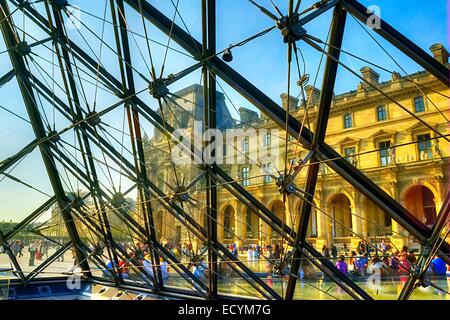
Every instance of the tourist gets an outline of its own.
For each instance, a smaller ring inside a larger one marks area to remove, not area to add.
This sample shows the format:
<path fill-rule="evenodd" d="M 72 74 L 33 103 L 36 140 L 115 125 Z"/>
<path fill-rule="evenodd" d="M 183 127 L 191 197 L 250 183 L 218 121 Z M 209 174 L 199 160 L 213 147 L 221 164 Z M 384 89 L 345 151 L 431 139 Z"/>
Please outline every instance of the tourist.
<path fill-rule="evenodd" d="M 357 258 L 355 266 L 356 266 L 357 270 L 359 273 L 359 275 L 365 277 L 368 264 L 368 255 L 369 254 L 365 253 L 363 255 L 358 258 Z"/>
<path fill-rule="evenodd" d="M 341 248 L 341 254 L 345 256 L 345 257 L 348 256 L 349 250 L 345 242 Z"/>
<path fill-rule="evenodd" d="M 143 265 L 144 270 L 153 278 L 154 276 L 153 269 L 153 265 L 151 261 L 151 257 L 150 255 L 146 255 L 144 258 Z"/>
<path fill-rule="evenodd" d="M 253 251 L 251 247 L 249 247 L 247 251 L 247 257 L 249 262 L 253 260 Z"/>
<path fill-rule="evenodd" d="M 160 259 L 160 264 L 161 272 L 163 280 L 165 280 L 169 278 L 169 265 L 166 261 L 161 258 Z"/>
<path fill-rule="evenodd" d="M 39 242 L 37 246 L 36 244 L 35 259 L 35 260 L 39 260 L 38 261 L 42 260 L 42 253 L 41 251 L 42 245 L 41 241 L 40 244 Z"/>
<path fill-rule="evenodd" d="M 330 258 L 331 256 L 330 257 L 330 252 L 327 246 L 325 245 L 323 245 L 322 250 L 322 254 L 324 258 Z"/>
<path fill-rule="evenodd" d="M 392 256 L 390 259 L 390 262 L 389 267 L 391 271 L 391 274 L 395 275 L 397 272 L 398 274 L 400 262 L 398 257 L 399 253 L 397 250 Z"/>
<path fill-rule="evenodd" d="M 440 277 L 446 277 L 446 265 L 445 261 L 441 258 L 437 256 L 435 256 L 433 260 L 431 262 L 429 269 L 431 272 L 433 276 Z"/>
<path fill-rule="evenodd" d="M 198 279 L 201 281 L 205 282 L 207 279 L 207 267 L 205 263 L 204 262 L 204 258 L 202 257 L 201 256 L 198 262 L 194 267 L 193 275 Z"/>
<path fill-rule="evenodd" d="M 390 250 L 390 245 L 383 239 L 381 243 L 381 249 L 383 253 L 384 253 Z"/>
<path fill-rule="evenodd" d="M 356 265 L 356 259 L 357 255 L 356 251 L 351 251 L 351 254 L 349 264 L 350 271 L 356 271 L 357 269 L 355 263 Z"/>
<path fill-rule="evenodd" d="M 381 276 L 382 274 L 382 270 L 387 269 L 388 267 L 379 257 L 378 255 L 375 255 L 371 262 L 371 264 L 370 268 L 372 272 L 373 273 L 377 273 Z"/>
<path fill-rule="evenodd" d="M 111 277 L 112 275 L 112 270 L 116 269 L 116 263 L 113 261 L 109 260 L 106 265 L 106 269 L 104 270 L 103 271 L 104 276 L 107 277 Z M 68 273 L 73 272 L 73 267 L 67 272 Z"/>
<path fill-rule="evenodd" d="M 347 276 L 348 274 L 348 267 L 346 262 L 345 261 L 345 257 L 342 255 L 340 255 L 338 261 L 336 263 L 336 268 L 342 273 Z"/>
<path fill-rule="evenodd" d="M 338 251 L 336 246 L 333 243 L 331 250 L 331 256 L 335 259 L 336 259 L 338 255 Z"/>
<path fill-rule="evenodd" d="M 410 265 L 415 265 L 416 263 L 416 259 L 417 261 L 414 251 L 411 250 L 408 254 L 407 257 L 408 261 Z"/>
<path fill-rule="evenodd" d="M 36 245 L 32 242 L 31 241 L 28 247 L 28 252 L 30 253 L 29 262 L 29 266 L 34 266 L 35 259 L 35 255 L 37 250 Z"/>
<path fill-rule="evenodd" d="M 411 265 L 408 258 L 409 256 L 408 251 L 408 247 L 404 245 L 400 254 L 399 263 L 399 272 L 405 274 L 409 273 L 410 269 L 411 269 Z"/>

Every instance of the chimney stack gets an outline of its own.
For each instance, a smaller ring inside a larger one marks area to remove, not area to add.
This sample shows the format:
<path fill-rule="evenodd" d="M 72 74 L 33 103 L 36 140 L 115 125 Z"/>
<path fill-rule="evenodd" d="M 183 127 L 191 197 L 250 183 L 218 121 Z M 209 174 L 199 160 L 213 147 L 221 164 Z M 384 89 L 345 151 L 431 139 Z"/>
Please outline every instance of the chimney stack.
<path fill-rule="evenodd" d="M 361 73 L 363 78 L 368 82 L 375 85 L 379 83 L 379 81 L 380 75 L 370 67 L 366 66 L 361 69 L 360 70 Z"/>
<path fill-rule="evenodd" d="M 298 106 L 299 100 L 292 96 L 289 96 L 289 110 L 292 111 L 298 108 Z M 280 95 L 280 96 L 282 100 L 282 106 L 285 111 L 288 103 L 288 97 L 287 93 L 284 93 Z"/>
<path fill-rule="evenodd" d="M 241 123 L 245 124 L 257 121 L 258 119 L 258 113 L 252 110 L 245 108 L 241 107 L 240 109 L 239 107 L 240 119 Z"/>
<path fill-rule="evenodd" d="M 307 85 L 305 88 L 306 94 L 307 96 L 306 105 L 313 106 L 318 104 L 320 99 L 320 95 L 321 91 L 318 89 L 310 85 Z"/>
<path fill-rule="evenodd" d="M 449 53 L 442 43 L 438 43 L 431 46 L 430 49 L 435 59 L 441 63 L 445 65 L 449 62 Z"/>

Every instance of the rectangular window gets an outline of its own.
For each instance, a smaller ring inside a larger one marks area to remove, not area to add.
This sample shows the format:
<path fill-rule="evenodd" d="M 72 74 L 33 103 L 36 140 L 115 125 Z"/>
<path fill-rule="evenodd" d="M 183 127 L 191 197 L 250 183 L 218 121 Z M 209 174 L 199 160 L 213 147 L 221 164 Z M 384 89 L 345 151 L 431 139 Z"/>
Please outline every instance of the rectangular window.
<path fill-rule="evenodd" d="M 264 147 L 267 147 L 271 145 L 271 135 L 270 133 L 266 133 L 264 137 L 264 141 L 263 143 Z"/>
<path fill-rule="evenodd" d="M 390 143 L 390 141 L 379 142 L 379 146 L 380 164 L 382 166 L 387 166 L 389 165 L 391 161 L 389 153 Z"/>
<path fill-rule="evenodd" d="M 430 134 L 423 134 L 417 136 L 418 146 L 419 159 L 422 160 L 432 159 L 433 158 L 432 145 L 430 138 Z"/>
<path fill-rule="evenodd" d="M 414 99 L 414 104 L 415 112 L 424 112 L 425 110 L 425 105 L 423 96 L 419 96 L 415 98 Z"/>
<path fill-rule="evenodd" d="M 383 121 L 387 119 L 387 113 L 386 106 L 378 106 L 377 109 L 377 120 L 379 121 Z"/>
<path fill-rule="evenodd" d="M 353 121 L 352 114 L 350 113 L 348 113 L 344 115 L 344 127 L 345 129 L 350 128 L 354 127 L 353 126 Z"/>
<path fill-rule="evenodd" d="M 356 160 L 354 156 L 356 153 L 356 148 L 354 147 L 344 148 L 344 153 L 347 161 L 348 161 L 353 164 L 355 161 Z"/>
<path fill-rule="evenodd" d="M 249 151 L 249 138 L 247 137 L 243 140 L 242 145 L 242 149 L 244 153 L 250 152 Z"/>
<path fill-rule="evenodd" d="M 272 174 L 272 164 L 270 163 L 266 163 L 268 164 L 263 164 L 262 167 L 264 176 L 263 179 L 263 183 L 266 184 L 271 183 L 273 180 L 270 174 Z"/>
<path fill-rule="evenodd" d="M 246 167 L 242 167 L 241 171 L 242 185 L 245 186 L 249 186 L 250 184 L 249 178 L 250 174 L 250 167 L 248 166 L 244 166 Z"/>

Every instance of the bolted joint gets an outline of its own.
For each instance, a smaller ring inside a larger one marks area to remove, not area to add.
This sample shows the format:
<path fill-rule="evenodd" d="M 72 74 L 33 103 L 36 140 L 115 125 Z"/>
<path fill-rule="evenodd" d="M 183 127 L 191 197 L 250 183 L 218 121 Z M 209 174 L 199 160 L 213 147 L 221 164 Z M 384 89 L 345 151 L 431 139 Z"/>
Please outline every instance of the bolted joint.
<path fill-rule="evenodd" d="M 53 130 L 52 132 L 51 130 L 48 134 L 49 141 L 51 141 L 51 142 L 56 144 L 61 138 L 57 131 Z"/>
<path fill-rule="evenodd" d="M 117 192 L 112 196 L 111 203 L 113 206 L 117 208 L 123 206 L 126 202 L 126 200 L 124 196 L 121 192 Z"/>
<path fill-rule="evenodd" d="M 17 54 L 21 56 L 25 56 L 30 54 L 31 52 L 31 48 L 26 41 L 21 41 L 16 45 L 14 49 Z"/>
<path fill-rule="evenodd" d="M 169 91 L 166 84 L 166 79 L 159 79 L 154 81 L 149 84 L 149 91 L 152 96 L 156 99 L 162 98 L 163 97 L 169 93 Z"/>
<path fill-rule="evenodd" d="M 293 194 L 297 190 L 296 185 L 294 182 L 294 178 L 292 175 L 288 175 L 285 179 L 284 175 L 280 175 L 276 181 L 276 183 L 278 187 L 278 189 L 281 194 L 287 193 L 288 194 Z"/>
<path fill-rule="evenodd" d="M 186 187 L 184 186 L 179 186 L 173 193 L 171 199 L 173 201 L 185 202 L 189 200 L 190 196 L 190 195 Z"/>
<path fill-rule="evenodd" d="M 86 122 L 92 127 L 94 127 L 100 124 L 101 123 L 101 119 L 98 113 L 94 111 L 93 111 L 89 113 L 88 113 L 86 117 Z"/>
<path fill-rule="evenodd" d="M 303 28 L 299 18 L 299 14 L 296 14 L 291 17 L 286 17 L 288 16 L 283 17 L 277 21 L 277 26 L 281 31 L 283 38 L 283 43 L 294 42 L 300 40 L 307 34 L 307 31 Z"/>
<path fill-rule="evenodd" d="M 84 202 L 82 198 L 78 196 L 74 198 L 70 204 L 70 207 L 73 209 L 80 209 L 84 204 Z"/>

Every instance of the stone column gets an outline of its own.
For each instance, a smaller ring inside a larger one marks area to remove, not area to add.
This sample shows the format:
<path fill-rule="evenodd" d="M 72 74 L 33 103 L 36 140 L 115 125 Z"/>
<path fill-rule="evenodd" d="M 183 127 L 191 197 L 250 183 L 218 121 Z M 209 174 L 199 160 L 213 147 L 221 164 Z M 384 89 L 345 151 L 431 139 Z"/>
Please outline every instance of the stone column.
<path fill-rule="evenodd" d="M 392 221 L 392 230 L 393 234 L 391 238 L 391 240 L 397 249 L 398 247 L 399 251 L 403 246 L 408 244 L 408 240 L 406 237 L 409 235 L 407 231 L 402 228 L 393 218 Z M 400 197 L 397 182 L 391 182 L 391 193 L 395 199 L 401 203 L 403 206 L 404 204 Z"/>
<path fill-rule="evenodd" d="M 365 238 L 367 237 L 367 224 L 365 224 L 365 233 L 363 232 L 364 222 L 363 224 L 363 219 L 360 218 L 361 213 L 356 209 L 360 206 L 358 205 L 359 201 L 359 197 L 354 189 L 350 195 L 353 199 L 354 200 L 350 199 L 350 207 L 351 213 L 352 229 L 353 233 L 354 233 L 351 240 L 352 247 L 355 247 L 361 239 L 358 236 Z"/>
<path fill-rule="evenodd" d="M 321 189 L 317 189 L 316 193 L 318 197 L 317 206 L 315 209 L 317 213 L 317 229 L 316 248 L 320 251 L 324 244 L 328 241 L 327 236 L 330 232 L 328 231 L 329 223 L 327 223 L 327 218 L 323 212 L 323 211 L 327 212 L 326 209 L 323 204 L 324 202 L 322 198 L 323 194 Z"/>
<path fill-rule="evenodd" d="M 224 212 L 219 212 L 218 215 L 217 233 L 217 237 L 218 241 L 219 242 L 223 244 L 224 242 Z"/>
<path fill-rule="evenodd" d="M 242 205 L 240 204 L 236 206 L 235 228 L 235 243 L 237 244 L 238 248 L 243 245 L 242 239 L 243 240 L 247 239 L 246 238 L 246 208 Z"/>

